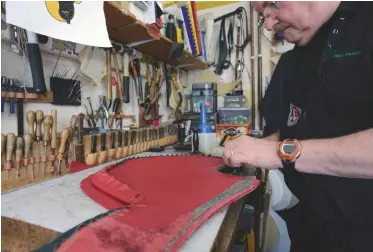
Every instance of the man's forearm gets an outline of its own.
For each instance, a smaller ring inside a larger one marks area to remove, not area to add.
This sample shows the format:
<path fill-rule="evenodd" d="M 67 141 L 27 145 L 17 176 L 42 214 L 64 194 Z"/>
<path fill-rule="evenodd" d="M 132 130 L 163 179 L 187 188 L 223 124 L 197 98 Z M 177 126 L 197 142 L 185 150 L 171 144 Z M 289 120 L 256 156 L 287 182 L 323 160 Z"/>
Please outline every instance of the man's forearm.
<path fill-rule="evenodd" d="M 334 176 L 354 178 L 368 178 L 373 179 L 373 129 L 369 129 L 364 131 L 342 137 L 330 139 L 310 140 L 301 141 L 302 145 L 302 154 L 296 163 L 296 168 L 299 172 L 330 175 Z"/>
<path fill-rule="evenodd" d="M 277 133 L 274 133 L 264 138 L 264 139 L 272 141 L 279 141 L 279 132 L 275 132 Z"/>

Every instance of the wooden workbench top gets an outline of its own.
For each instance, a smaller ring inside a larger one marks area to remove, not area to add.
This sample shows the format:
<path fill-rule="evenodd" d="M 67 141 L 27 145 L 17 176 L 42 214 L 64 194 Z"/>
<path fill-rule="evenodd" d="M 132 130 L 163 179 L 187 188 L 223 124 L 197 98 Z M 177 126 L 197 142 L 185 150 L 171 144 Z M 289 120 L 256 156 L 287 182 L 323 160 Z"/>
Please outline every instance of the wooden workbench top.
<path fill-rule="evenodd" d="M 82 222 L 99 214 L 106 212 L 107 210 L 86 196 L 80 188 L 80 182 L 89 175 L 94 173 L 109 165 L 107 164 L 100 166 L 47 181 L 2 194 L 2 216 L 36 225 L 62 233 Z M 226 209 L 216 214 L 197 230 L 193 235 L 183 246 L 179 251 L 186 252 L 199 252 L 210 251 L 227 211 Z M 142 153 L 137 156 L 162 155 L 157 153 Z M 165 150 L 168 154 L 173 153 L 172 150 Z"/>

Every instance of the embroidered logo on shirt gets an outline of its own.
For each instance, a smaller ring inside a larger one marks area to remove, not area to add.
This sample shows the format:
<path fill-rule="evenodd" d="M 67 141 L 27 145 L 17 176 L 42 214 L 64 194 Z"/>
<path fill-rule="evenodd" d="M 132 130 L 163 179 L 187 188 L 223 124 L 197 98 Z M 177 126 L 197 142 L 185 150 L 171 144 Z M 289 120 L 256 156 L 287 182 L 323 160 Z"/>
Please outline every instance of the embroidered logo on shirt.
<path fill-rule="evenodd" d="M 290 110 L 288 118 L 287 125 L 289 127 L 294 126 L 298 121 L 301 115 L 302 111 L 302 109 L 296 106 L 291 103 L 290 104 Z"/>
<path fill-rule="evenodd" d="M 332 56 L 330 57 L 335 58 L 342 58 L 346 57 L 357 56 L 361 54 L 361 51 L 357 50 L 358 51 L 353 51 L 341 53 L 337 53 L 336 50 L 332 52 Z"/>

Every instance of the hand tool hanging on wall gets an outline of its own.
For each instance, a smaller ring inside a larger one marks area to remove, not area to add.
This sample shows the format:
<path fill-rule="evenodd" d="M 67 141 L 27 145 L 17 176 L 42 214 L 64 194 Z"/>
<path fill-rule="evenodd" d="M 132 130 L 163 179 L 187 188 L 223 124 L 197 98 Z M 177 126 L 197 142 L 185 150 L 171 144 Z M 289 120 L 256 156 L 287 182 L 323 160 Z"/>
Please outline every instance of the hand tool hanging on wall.
<path fill-rule="evenodd" d="M 111 53 L 110 49 L 106 49 L 106 59 L 107 77 L 107 97 L 109 101 L 109 103 L 108 107 L 110 107 L 112 103 L 112 80 L 111 63 Z"/>
<path fill-rule="evenodd" d="M 8 91 L 7 82 L 7 78 L 4 76 L 2 76 L 1 79 L 1 90 L 2 94 L 1 99 L 1 112 L 4 112 L 5 100 L 5 95 L 4 93 Z"/>
<path fill-rule="evenodd" d="M 24 115 L 23 102 L 23 98 L 18 98 L 17 101 L 17 131 L 19 136 L 22 135 L 24 135 Z M 22 87 L 20 86 L 18 86 L 18 93 L 23 93 L 24 91 Z"/>
<path fill-rule="evenodd" d="M 33 85 L 36 94 L 43 94 L 47 92 L 44 75 L 41 55 L 39 47 L 37 40 L 37 35 L 33 32 L 27 30 L 27 41 L 28 39 L 27 48 L 28 55 L 33 81 Z"/>
<path fill-rule="evenodd" d="M 120 123 L 119 125 L 118 122 L 119 120 L 122 121 L 121 119 L 116 119 L 115 117 L 118 113 L 119 112 L 119 108 L 121 100 L 118 98 L 116 98 L 113 103 L 112 109 L 113 113 L 112 111 L 112 116 L 110 122 L 110 128 L 113 128 L 114 127 L 113 123 L 115 119 L 116 123 L 115 128 L 119 128 L 120 127 Z"/>
<path fill-rule="evenodd" d="M 95 127 L 96 127 L 96 126 L 93 115 L 89 113 L 87 106 L 84 104 L 84 106 L 86 111 L 87 117 L 87 121 L 90 128 Z"/>
<path fill-rule="evenodd" d="M 19 136 L 16 139 L 16 149 L 15 153 L 16 169 L 16 177 L 17 181 L 19 177 L 19 173 L 20 163 L 24 147 L 24 141 L 23 137 Z"/>
<path fill-rule="evenodd" d="M 53 120 L 52 116 L 46 115 L 43 122 L 44 128 L 43 142 L 44 146 L 44 155 L 46 158 L 48 154 L 47 151 L 47 147 L 50 140 L 50 133 L 53 122 Z M 43 177 L 45 174 L 46 160 L 43 160 L 43 165 L 42 167 Z"/>
<path fill-rule="evenodd" d="M 129 103 L 130 101 L 130 86 L 129 67 L 129 54 L 125 52 L 123 54 L 123 98 L 122 98 L 124 103 Z"/>
<path fill-rule="evenodd" d="M 16 87 L 13 79 L 8 79 L 9 85 L 8 91 L 9 99 L 10 110 L 10 114 L 14 114 L 15 112 L 15 97 Z"/>
<path fill-rule="evenodd" d="M 70 132 L 68 128 L 64 128 L 61 133 L 60 144 L 58 151 L 58 161 L 57 174 L 60 175 L 61 175 L 61 162 L 63 158 L 63 156 L 66 150 L 66 146 L 68 138 L 69 138 L 69 134 Z"/>
<path fill-rule="evenodd" d="M 177 71 L 178 70 L 174 69 L 171 74 L 171 80 L 173 87 L 174 91 L 177 92 L 178 99 L 177 100 L 177 105 L 174 109 L 173 114 L 175 118 L 176 121 L 180 120 L 182 117 L 182 113 L 181 108 L 183 101 L 183 95 L 181 91 L 181 88 L 178 81 L 177 76 Z"/>
<path fill-rule="evenodd" d="M 113 47 L 111 51 L 114 59 L 114 63 L 116 72 L 117 85 L 116 86 L 116 98 L 118 99 L 122 99 L 123 93 L 122 89 L 123 87 L 122 83 L 122 79 L 119 72 L 119 64 L 117 56 L 117 52 L 115 48 Z M 119 104 L 119 110 L 121 110 L 121 101 Z"/>
<path fill-rule="evenodd" d="M 12 163 L 12 155 L 15 147 L 15 143 L 16 139 L 14 134 L 12 133 L 8 133 L 6 137 L 6 165 L 7 163 L 9 167 L 6 169 L 11 169 Z"/>
<path fill-rule="evenodd" d="M 24 155 L 25 173 L 25 177 L 28 169 L 28 159 L 30 155 L 31 151 L 32 144 L 33 142 L 32 135 L 28 133 L 24 134 Z M 32 180 L 33 178 L 33 172 L 32 174 Z M 32 168 L 33 170 L 33 166 L 32 164 Z"/>
<path fill-rule="evenodd" d="M 138 104 L 139 106 L 141 103 L 141 98 L 139 93 L 140 79 L 139 80 L 140 72 L 140 61 L 139 59 L 135 59 L 130 61 L 130 72 L 134 80 L 135 84 L 135 90 L 137 98 Z"/>

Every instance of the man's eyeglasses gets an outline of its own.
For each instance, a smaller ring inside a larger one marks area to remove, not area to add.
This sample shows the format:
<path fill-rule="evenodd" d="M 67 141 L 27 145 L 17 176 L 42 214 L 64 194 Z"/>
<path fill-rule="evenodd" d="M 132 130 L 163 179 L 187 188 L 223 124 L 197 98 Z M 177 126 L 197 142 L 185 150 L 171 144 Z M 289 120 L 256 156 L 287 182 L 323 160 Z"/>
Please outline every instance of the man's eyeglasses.
<path fill-rule="evenodd" d="M 275 10 L 279 9 L 280 5 L 279 6 L 279 1 L 267 1 L 266 3 L 265 1 L 263 8 L 264 6 L 263 10 L 265 10 L 267 7 L 273 9 L 277 9 Z M 257 24 L 260 29 L 263 25 L 265 21 L 265 18 L 262 13 L 259 16 L 258 24 Z"/>

